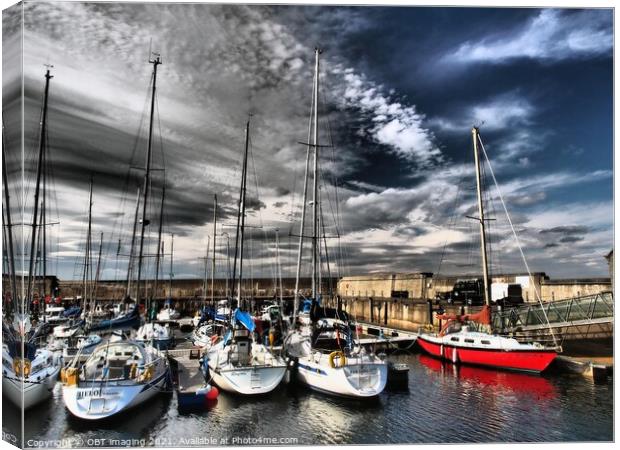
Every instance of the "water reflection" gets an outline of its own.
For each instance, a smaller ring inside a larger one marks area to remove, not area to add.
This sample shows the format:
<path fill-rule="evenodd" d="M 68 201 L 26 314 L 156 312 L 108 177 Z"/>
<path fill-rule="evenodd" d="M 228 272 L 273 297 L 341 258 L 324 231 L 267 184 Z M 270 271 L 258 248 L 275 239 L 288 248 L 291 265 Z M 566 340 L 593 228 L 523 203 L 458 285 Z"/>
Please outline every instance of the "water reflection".
<path fill-rule="evenodd" d="M 421 443 L 567 441 L 613 440 L 613 384 L 597 385 L 579 376 L 553 375 L 549 377 L 497 371 L 469 366 L 455 366 L 426 356 L 409 354 L 390 357 L 409 366 L 408 391 L 388 391 L 371 400 L 353 400 L 328 396 L 300 386 L 282 386 L 267 396 L 249 398 L 221 393 L 216 404 L 207 410 L 189 414 L 179 414 L 175 396 L 163 395 L 106 422 L 86 422 L 74 419 L 65 410 L 59 384 L 51 401 L 27 412 L 26 431 L 27 438 L 56 440 L 77 437 L 87 444 L 89 439 L 145 440 L 145 445 L 188 447 L 227 444 L 234 444 L 232 438 L 296 438 L 299 445 Z M 19 429 L 19 410 L 4 402 L 3 430 Z"/>
<path fill-rule="evenodd" d="M 440 373 L 446 376 L 452 376 L 457 378 L 466 385 L 473 386 L 484 386 L 487 392 L 501 392 L 512 391 L 513 393 L 531 395 L 539 399 L 551 399 L 556 397 L 557 393 L 555 388 L 551 382 L 543 376 L 538 375 L 512 372 L 488 369 L 465 365 L 456 365 L 446 361 L 442 361 L 424 354 L 419 354 L 419 361 L 424 367 L 428 368 L 432 372 Z"/>

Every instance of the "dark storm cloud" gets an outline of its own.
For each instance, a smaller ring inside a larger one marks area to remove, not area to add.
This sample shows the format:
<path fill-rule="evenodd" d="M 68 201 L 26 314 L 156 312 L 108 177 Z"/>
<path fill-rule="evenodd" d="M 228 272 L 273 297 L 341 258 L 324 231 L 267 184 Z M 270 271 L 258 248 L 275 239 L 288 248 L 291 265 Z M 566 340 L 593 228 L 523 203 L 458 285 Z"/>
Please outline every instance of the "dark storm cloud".
<path fill-rule="evenodd" d="M 558 240 L 561 243 L 573 243 L 585 240 L 583 236 L 566 236 Z"/>
<path fill-rule="evenodd" d="M 541 230 L 539 234 L 547 234 L 552 233 L 572 235 L 575 234 L 583 234 L 587 232 L 589 227 L 576 225 L 570 226 L 558 226 L 546 229 Z"/>

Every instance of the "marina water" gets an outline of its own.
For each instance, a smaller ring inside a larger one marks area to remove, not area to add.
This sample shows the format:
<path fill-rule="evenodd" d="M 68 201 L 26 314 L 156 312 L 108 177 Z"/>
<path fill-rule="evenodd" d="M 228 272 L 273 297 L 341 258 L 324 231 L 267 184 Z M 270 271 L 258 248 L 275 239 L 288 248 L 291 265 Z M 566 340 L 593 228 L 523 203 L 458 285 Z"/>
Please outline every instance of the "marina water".
<path fill-rule="evenodd" d="M 327 396 L 302 387 L 283 384 L 269 395 L 255 398 L 242 397 L 222 393 L 215 404 L 201 413 L 179 414 L 174 394 L 164 394 L 112 420 L 101 423 L 86 422 L 73 418 L 64 407 L 59 382 L 51 400 L 26 411 L 25 444 L 29 447 L 73 447 L 145 446 L 282 445 L 493 442 L 524 442 L 609 441 L 613 439 L 613 383 L 599 384 L 583 376 L 551 373 L 540 376 L 490 370 L 444 363 L 422 354 L 390 355 L 390 359 L 407 364 L 410 369 L 407 389 L 387 389 L 378 398 L 362 401 Z M 3 433 L 5 440 L 12 441 L 19 426 L 20 411 L 9 402 L 3 401 Z"/>

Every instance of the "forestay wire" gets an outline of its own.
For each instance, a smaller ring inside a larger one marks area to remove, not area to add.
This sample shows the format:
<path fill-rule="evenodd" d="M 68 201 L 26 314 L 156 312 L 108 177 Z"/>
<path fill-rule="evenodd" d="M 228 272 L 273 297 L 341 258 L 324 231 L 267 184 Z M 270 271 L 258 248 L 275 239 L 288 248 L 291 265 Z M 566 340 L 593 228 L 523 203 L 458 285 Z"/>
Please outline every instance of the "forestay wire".
<path fill-rule="evenodd" d="M 509 223 L 518 248 L 522 258 L 529 277 L 530 281 L 534 287 L 534 291 L 541 308 L 546 321 L 549 327 L 555 348 L 559 348 L 557 340 L 550 323 L 538 290 L 535 284 L 528 264 L 526 259 L 519 239 L 503 198 L 502 194 L 492 168 L 485 148 L 479 135 L 478 136 L 478 140 L 480 144 L 492 178 L 496 188 L 501 203 Z"/>

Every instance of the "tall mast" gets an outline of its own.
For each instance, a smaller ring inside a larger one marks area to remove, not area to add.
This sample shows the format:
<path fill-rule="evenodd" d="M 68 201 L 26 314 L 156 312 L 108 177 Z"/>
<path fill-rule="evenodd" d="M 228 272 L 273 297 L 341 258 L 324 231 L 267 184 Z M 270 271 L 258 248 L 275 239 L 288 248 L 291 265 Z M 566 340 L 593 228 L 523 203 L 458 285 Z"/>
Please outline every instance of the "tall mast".
<path fill-rule="evenodd" d="M 302 211 L 299 238 L 295 285 L 294 296 L 293 324 L 296 322 L 299 306 L 299 292 L 300 276 L 302 256 L 304 237 L 307 200 L 308 181 L 311 145 L 307 145 L 306 160 L 303 189 Z M 313 93 L 311 105 L 311 113 L 315 104 L 314 85 L 317 81 L 317 76 L 318 72 L 315 69 L 313 88 Z M 312 127 L 312 120 L 309 121 L 308 136 L 308 141 L 309 143 Z"/>
<path fill-rule="evenodd" d="M 245 137 L 245 148 L 243 161 L 240 193 L 237 222 L 236 239 L 232 281 L 233 284 L 232 291 L 234 297 L 234 285 L 237 280 L 236 275 L 237 262 L 238 254 L 240 263 L 239 267 L 238 290 L 237 294 L 238 302 L 238 307 L 240 306 L 241 294 L 242 267 L 243 259 L 243 244 L 245 217 L 245 206 L 246 178 L 249 143 L 249 134 L 250 120 L 248 120 L 246 124 Z"/>
<path fill-rule="evenodd" d="M 319 205 L 320 209 L 321 225 L 323 236 L 323 241 L 325 258 L 327 273 L 327 282 L 328 294 L 329 298 L 332 298 L 333 294 L 332 277 L 330 267 L 329 256 L 327 242 L 327 238 L 325 230 L 325 225 L 323 217 L 322 204 Z"/>
<path fill-rule="evenodd" d="M 155 280 L 153 290 L 150 297 L 152 299 L 157 295 L 157 291 L 159 278 L 159 273 L 162 253 L 161 248 L 161 242 L 163 223 L 166 184 L 164 179 L 164 183 L 162 193 L 162 198 L 160 212 L 158 233 L 157 248 L 156 264 L 155 275 Z M 146 307 L 147 315 L 151 304 Z"/>
<path fill-rule="evenodd" d="M 91 173 L 89 189 L 89 198 L 88 221 L 84 259 L 83 282 L 83 308 L 85 311 L 88 297 L 91 292 L 89 288 L 89 284 L 91 275 L 91 243 L 92 221 L 92 209 L 93 201 L 92 203 L 93 185 L 93 176 Z"/>
<path fill-rule="evenodd" d="M 8 244 L 8 262 L 10 279 L 11 285 L 12 305 L 16 305 L 17 299 L 17 286 L 15 268 L 12 222 L 10 209 L 10 198 L 7 169 L 5 143 L 6 141 L 4 137 L 4 124 L 2 128 L 3 137 L 2 142 L 2 169 L 4 189 L 5 206 L 4 210 L 6 211 L 6 225 Z"/>
<path fill-rule="evenodd" d="M 143 202 L 141 230 L 138 263 L 136 302 L 140 303 L 140 288 L 142 268 L 142 262 L 144 246 L 144 238 L 146 227 L 148 224 L 146 215 L 147 215 L 148 198 L 150 186 L 150 178 L 152 147 L 152 140 L 155 104 L 156 86 L 157 70 L 157 66 L 161 64 L 161 60 L 159 55 L 156 55 L 155 59 L 150 59 L 149 63 L 153 64 L 153 80 L 151 100 L 151 105 L 149 129 L 147 150 L 145 171 L 144 184 L 144 197 Z"/>
<path fill-rule="evenodd" d="M 230 246 L 229 239 L 230 237 L 228 233 L 226 233 L 226 239 L 227 237 L 226 246 L 227 270 L 226 273 L 226 294 L 227 298 L 230 294 L 229 289 L 229 282 L 231 273 L 230 266 Z"/>
<path fill-rule="evenodd" d="M 46 142 L 46 129 L 49 87 L 51 77 L 49 68 L 48 68 L 45 75 L 46 81 L 44 94 L 44 98 L 40 138 L 40 143 L 38 159 L 36 183 L 35 187 L 33 219 L 31 237 L 30 258 L 28 276 L 27 302 L 32 301 L 32 290 L 34 273 L 33 272 L 36 255 L 36 249 L 37 219 L 38 215 L 40 188 Z"/>
<path fill-rule="evenodd" d="M 130 297 L 131 289 L 131 280 L 133 273 L 134 262 L 135 246 L 137 228 L 139 211 L 141 189 L 138 186 L 136 197 L 136 206 L 134 216 L 134 223 L 133 227 L 129 258 L 127 278 L 126 297 Z M 120 242 L 119 245 L 120 248 Z"/>
<path fill-rule="evenodd" d="M 100 238 L 98 255 L 95 275 L 95 279 L 93 288 L 93 292 L 91 295 L 91 300 L 90 304 L 95 304 L 97 297 L 97 290 L 100 277 L 101 262 L 103 242 L 103 232 L 100 232 Z"/>
<path fill-rule="evenodd" d="M 317 284 L 318 266 L 318 215 L 318 158 L 319 154 L 318 139 L 318 103 L 319 81 L 319 56 L 321 52 L 319 48 L 315 48 L 315 66 L 314 105 L 314 128 L 313 145 L 314 149 L 313 174 L 313 223 L 312 246 L 312 295 L 314 300 L 317 301 L 320 288 Z"/>
<path fill-rule="evenodd" d="M 279 299 L 280 315 L 282 315 L 284 310 L 283 307 L 283 290 L 282 283 L 281 266 L 280 262 L 279 243 L 279 231 L 277 228 L 275 231 L 276 257 L 277 267 L 278 286 L 279 292 Z"/>
<path fill-rule="evenodd" d="M 472 134 L 475 164 L 476 168 L 476 174 L 477 196 L 479 216 L 478 220 L 480 225 L 481 252 L 484 287 L 484 297 L 486 305 L 490 306 L 490 288 L 491 284 L 489 278 L 486 245 L 485 220 L 482 196 L 482 185 L 480 160 L 478 147 L 479 131 L 477 127 L 472 127 Z"/>
<path fill-rule="evenodd" d="M 211 270 L 212 268 L 211 279 L 211 301 L 213 305 L 214 303 L 215 276 L 216 252 L 216 236 L 217 230 L 216 226 L 217 220 L 217 196 L 218 195 L 214 194 L 214 205 L 213 228 L 213 240 L 212 265 Z"/>
<path fill-rule="evenodd" d="M 210 240 L 210 236 L 207 236 L 207 244 L 204 259 L 204 267 L 203 284 L 203 288 L 204 304 L 206 305 L 207 298 L 208 278 L 208 262 L 209 258 Z"/>
<path fill-rule="evenodd" d="M 171 252 L 170 263 L 169 284 L 169 297 L 171 300 L 172 296 L 172 291 L 173 271 L 173 256 L 174 248 L 173 250 L 174 240 L 174 234 L 171 234 Z"/>
<path fill-rule="evenodd" d="M 41 213 L 41 217 L 40 230 L 42 238 L 41 252 L 42 272 L 41 282 L 42 282 L 41 296 L 44 302 L 46 295 L 46 286 L 47 264 L 47 236 L 46 232 L 47 224 L 47 216 L 46 212 L 47 204 L 46 200 L 47 198 L 47 152 L 43 152 L 42 190 Z"/>

